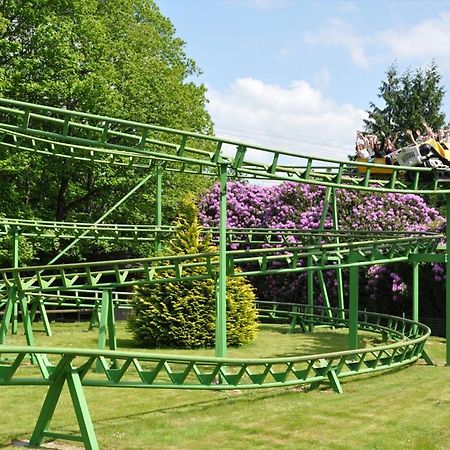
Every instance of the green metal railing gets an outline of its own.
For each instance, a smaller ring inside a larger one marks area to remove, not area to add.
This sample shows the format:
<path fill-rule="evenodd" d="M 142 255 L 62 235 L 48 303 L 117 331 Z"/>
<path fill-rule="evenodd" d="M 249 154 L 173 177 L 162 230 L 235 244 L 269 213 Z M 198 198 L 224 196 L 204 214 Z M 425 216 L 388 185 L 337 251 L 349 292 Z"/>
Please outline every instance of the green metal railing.
<path fill-rule="evenodd" d="M 176 282 L 212 278 L 216 275 L 219 265 L 219 252 L 109 261 L 8 268 L 0 269 L 0 292 L 15 286 L 19 292 L 46 292 L 67 289 L 113 288 L 121 286 L 130 286 L 142 284 Z M 439 245 L 442 235 L 423 235 L 422 236 L 398 238 L 347 243 L 327 244 L 311 246 L 286 247 L 227 251 L 227 276 L 248 276 L 304 272 L 310 270 L 323 270 L 377 264 L 388 262 L 408 261 L 409 255 L 423 253 L 428 254 L 434 252 Z M 350 262 L 346 259 L 351 252 L 359 253 L 359 262 Z M 204 268 L 201 274 L 192 275 L 191 268 Z M 300 265 L 302 260 L 312 259 L 312 266 Z M 235 271 L 234 267 L 242 267 L 241 271 Z"/>
<path fill-rule="evenodd" d="M 0 235 L 12 236 L 14 232 L 18 232 L 20 236 L 37 238 L 101 240 L 136 241 L 155 241 L 157 234 L 161 238 L 169 238 L 175 233 L 176 227 L 169 225 L 142 225 L 95 223 L 63 222 L 36 220 L 30 220 L 10 218 L 0 218 Z M 332 230 L 309 230 L 293 228 L 289 229 L 283 228 L 260 228 L 230 227 L 226 229 L 227 243 L 250 244 L 295 244 L 299 242 L 311 244 L 330 243 L 345 237 L 346 242 L 391 238 L 397 237 L 436 236 L 438 233 L 406 231 Z M 203 227 L 202 234 L 211 234 L 213 243 L 218 243 L 219 227 Z"/>
<path fill-rule="evenodd" d="M 0 346 L 0 353 L 9 358 L 0 364 L 0 385 L 13 386 L 48 386 L 48 393 L 30 441 L 31 445 L 39 446 L 45 438 L 62 438 L 81 442 L 89 449 L 99 448 L 82 387 L 190 389 L 214 390 L 267 388 L 281 386 L 293 386 L 305 384 L 315 387 L 326 382 L 337 392 L 342 392 L 340 379 L 350 376 L 371 373 L 403 366 L 411 363 L 424 356 L 424 344 L 431 331 L 425 325 L 402 318 L 360 311 L 359 329 L 379 334 L 383 337 L 389 336 L 391 343 L 378 346 L 339 352 L 302 356 L 247 359 L 182 356 L 168 354 L 64 348 L 53 348 Z M 325 325 L 332 327 L 348 327 L 348 320 L 342 318 L 341 310 L 316 307 L 312 308 L 308 305 L 286 305 L 265 302 L 260 310 L 261 318 L 284 322 L 292 329 L 303 324 Z M 68 385 L 80 429 L 80 435 L 72 435 L 62 432 L 50 431 L 50 423 L 65 383 Z M 20 370 L 21 363 L 32 355 L 39 363 L 39 371 L 27 371 L 25 376 Z"/>
<path fill-rule="evenodd" d="M 231 173 L 242 178 L 249 178 L 296 181 L 308 184 L 375 192 L 450 193 L 450 187 L 432 175 L 432 169 L 390 166 L 391 173 L 380 179 L 376 173 L 377 168 L 385 168 L 387 166 L 349 161 L 345 162 L 263 147 L 228 139 L 160 127 L 129 121 L 4 99 L 0 99 L 0 140 L 3 147 L 13 150 L 27 151 L 76 160 L 139 167 L 147 169 L 159 160 L 165 163 L 165 170 L 217 176 L 217 163 L 226 162 Z M 362 176 L 359 171 L 362 167 L 366 171 Z"/>
<path fill-rule="evenodd" d="M 0 218 L 0 235 L 12 239 L 11 268 L 0 268 L 0 308 L 4 309 L 0 326 L 0 385 L 25 385 L 48 386 L 48 393 L 30 441 L 30 445 L 40 445 L 44 438 L 62 438 L 82 442 L 89 450 L 99 447 L 83 390 L 84 386 L 221 390 L 269 387 L 327 383 L 337 392 L 342 392 L 341 378 L 404 366 L 422 358 L 431 363 L 423 347 L 431 331 L 418 321 L 418 272 L 421 261 L 446 263 L 446 272 L 450 275 L 450 226 L 445 233 L 385 232 L 339 230 L 335 188 L 385 193 L 446 194 L 448 217 L 450 213 L 450 183 L 441 180 L 432 169 L 393 166 L 382 176 L 377 173 L 383 165 L 333 160 L 258 146 L 233 140 L 0 98 L 0 149 L 6 153 L 25 152 L 77 161 L 81 164 L 109 164 L 144 172 L 142 180 L 93 224 Z M 115 308 L 130 308 L 130 288 L 136 285 L 204 279 L 217 279 L 216 358 L 116 351 L 114 312 Z M 349 328 L 349 350 L 341 352 L 280 358 L 240 359 L 226 358 L 226 277 L 288 274 L 307 272 L 307 305 L 258 303 L 261 320 L 287 324 L 288 332 L 311 331 L 317 326 Z M 170 238 L 176 229 L 162 224 L 162 175 L 164 171 L 218 177 L 220 184 L 220 218 L 218 226 L 204 230 L 218 247 L 218 252 L 60 265 L 57 260 L 82 239 L 153 242 L 158 255 L 164 251 L 161 240 Z M 319 230 L 227 228 L 227 182 L 230 178 L 290 181 L 326 187 Z M 413 268 L 413 320 L 358 311 L 359 269 L 367 265 L 409 261 Z M 91 309 L 100 321 L 98 349 L 39 348 L 34 346 L 32 321 L 39 310 L 46 321 L 46 330 L 50 335 L 45 306 Z M 107 216 L 144 185 L 156 173 L 156 198 L 155 225 L 104 224 Z M 72 241 L 46 265 L 20 267 L 19 242 L 20 237 L 33 239 L 48 238 Z M 49 426 L 61 393 L 67 383 L 80 430 L 76 436 L 50 430 Z M 336 270 L 338 284 L 338 309 L 331 309 L 323 274 L 324 270 Z M 9 325 L 16 333 L 19 314 L 23 323 L 28 347 L 5 345 Z M 385 342 L 377 347 L 359 348 L 358 330 L 380 334 Z M 349 269 L 348 310 L 344 309 L 342 270 Z M 315 307 L 314 277 L 318 277 L 325 307 Z M 450 276 L 447 276 L 447 337 L 450 333 Z M 29 359 L 38 365 L 24 374 L 22 363 Z M 333 230 L 324 230 L 326 217 L 332 217 Z M 447 364 L 450 364 L 450 345 L 447 341 Z M 107 337 L 113 350 L 105 350 Z"/>

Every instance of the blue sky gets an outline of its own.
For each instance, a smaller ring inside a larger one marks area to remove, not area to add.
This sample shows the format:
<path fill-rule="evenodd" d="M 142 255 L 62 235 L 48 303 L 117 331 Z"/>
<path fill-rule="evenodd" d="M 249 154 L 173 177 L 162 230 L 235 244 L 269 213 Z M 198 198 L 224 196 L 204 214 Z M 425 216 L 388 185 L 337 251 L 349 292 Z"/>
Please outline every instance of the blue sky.
<path fill-rule="evenodd" d="M 208 86 L 209 110 L 215 124 L 216 134 L 320 156 L 342 158 L 351 153 L 356 129 L 362 128 L 362 120 L 371 101 L 378 103 L 377 96 L 379 86 L 389 65 L 395 62 L 401 71 L 426 66 L 434 59 L 443 77 L 442 82 L 447 89 L 450 84 L 450 1 L 397 1 L 227 0 L 155 0 L 163 14 L 169 18 L 177 30 L 177 35 L 186 42 L 185 52 L 195 60 L 203 72 L 195 81 Z M 450 91 L 444 99 L 444 111 L 450 120 Z"/>

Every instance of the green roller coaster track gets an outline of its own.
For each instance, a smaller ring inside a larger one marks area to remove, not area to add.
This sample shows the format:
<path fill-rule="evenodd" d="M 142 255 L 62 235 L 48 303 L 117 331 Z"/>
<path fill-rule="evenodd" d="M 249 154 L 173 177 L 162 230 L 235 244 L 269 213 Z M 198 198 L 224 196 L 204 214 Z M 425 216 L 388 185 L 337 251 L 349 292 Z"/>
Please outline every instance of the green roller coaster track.
<path fill-rule="evenodd" d="M 23 152 L 89 163 L 109 164 L 142 169 L 143 179 L 94 223 L 74 223 L 0 218 L 0 235 L 12 239 L 11 267 L 0 269 L 0 307 L 3 311 L 0 329 L 0 386 L 48 386 L 47 394 L 29 443 L 38 447 L 45 438 L 67 439 L 82 442 L 86 449 L 99 449 L 83 387 L 111 387 L 219 390 L 256 388 L 327 383 L 338 393 L 342 392 L 340 380 L 345 377 L 391 369 L 410 364 L 421 358 L 433 364 L 423 348 L 431 330 L 419 322 L 419 263 L 442 262 L 450 274 L 450 226 L 444 234 L 409 232 L 366 232 L 338 229 L 335 189 L 346 189 L 385 193 L 446 194 L 447 218 L 450 214 L 450 184 L 432 169 L 390 166 L 391 172 L 380 177 L 374 164 L 318 158 L 216 137 L 0 98 L 0 148 L 8 152 Z M 130 286 L 207 278 L 217 279 L 215 358 L 117 351 L 114 312 L 118 308 L 129 308 Z M 257 304 L 261 320 L 288 324 L 290 333 L 296 329 L 312 331 L 317 325 L 349 329 L 348 351 L 288 358 L 242 359 L 227 358 L 226 339 L 226 277 L 259 276 L 301 272 L 307 273 L 307 304 L 261 302 Z M 216 177 L 220 184 L 220 221 L 218 227 L 202 230 L 210 235 L 219 250 L 208 253 L 70 264 L 59 264 L 58 259 L 81 240 L 151 242 L 161 251 L 163 242 L 174 233 L 174 227 L 162 224 L 162 178 L 165 171 Z M 227 228 L 227 183 L 229 179 L 286 180 L 326 187 L 323 212 L 318 230 L 246 228 Z M 413 319 L 358 311 L 360 267 L 394 262 L 411 263 L 413 278 Z M 91 327 L 99 325 L 98 349 L 39 348 L 34 345 L 32 322 L 39 312 L 48 334 L 52 334 L 47 314 L 47 306 L 92 310 Z M 153 225 L 108 224 L 103 221 L 150 179 L 149 169 L 156 169 L 156 219 Z M 19 263 L 19 242 L 21 236 L 33 239 L 50 238 L 71 242 L 45 265 L 21 267 Z M 75 436 L 51 430 L 50 424 L 65 383 L 69 390 L 81 434 Z M 336 270 L 338 284 L 338 308 L 331 308 L 323 274 L 323 270 Z M 360 349 L 358 334 L 361 329 L 377 333 L 383 338 L 383 345 Z M 446 280 L 446 307 L 447 365 L 450 365 L 450 276 Z M 19 318 L 24 327 L 27 346 L 7 345 L 7 332 L 17 333 Z M 344 308 L 343 270 L 349 270 L 348 309 Z M 315 306 L 314 278 L 318 280 L 325 306 Z M 333 218 L 333 230 L 324 230 L 325 217 L 330 211 Z M 36 364 L 36 369 L 23 372 L 22 365 L 27 359 Z M 231 244 L 244 244 L 245 250 L 231 250 Z M 193 275 L 192 267 L 202 267 Z"/>

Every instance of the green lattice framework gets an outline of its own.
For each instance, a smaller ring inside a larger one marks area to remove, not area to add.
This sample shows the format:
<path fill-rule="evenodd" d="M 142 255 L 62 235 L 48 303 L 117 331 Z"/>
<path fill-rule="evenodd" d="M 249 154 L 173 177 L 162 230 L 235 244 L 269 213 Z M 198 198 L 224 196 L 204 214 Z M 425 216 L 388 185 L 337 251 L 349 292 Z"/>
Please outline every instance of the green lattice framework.
<path fill-rule="evenodd" d="M 431 330 L 419 323 L 418 275 L 420 262 L 442 262 L 450 275 L 448 228 L 445 235 L 434 233 L 357 232 L 338 229 L 335 188 L 381 192 L 447 194 L 447 217 L 450 213 L 450 186 L 429 169 L 392 166 L 392 173 L 380 178 L 373 172 L 377 165 L 337 161 L 257 146 L 231 140 L 14 101 L 0 99 L 0 146 L 12 152 L 26 152 L 93 163 L 110 164 L 141 169 L 144 177 L 134 188 L 93 224 L 65 223 L 0 218 L 0 235 L 10 236 L 13 244 L 12 267 L 0 269 L 0 306 L 4 307 L 0 331 L 0 352 L 4 358 L 0 365 L 0 385 L 46 385 L 49 389 L 30 442 L 38 446 L 45 437 L 79 440 L 88 448 L 99 448 L 83 391 L 83 386 L 208 389 L 256 388 L 307 384 L 313 387 L 326 381 L 337 392 L 341 392 L 340 379 L 348 376 L 388 369 L 412 363 L 421 357 L 431 363 L 423 348 Z M 129 293 L 124 289 L 135 284 L 175 282 L 193 278 L 188 268 L 201 265 L 206 269 L 203 276 L 218 279 L 216 347 L 216 357 L 208 358 L 117 351 L 115 342 L 114 308 L 128 308 Z M 310 356 L 246 360 L 226 358 L 226 276 L 264 275 L 307 272 L 308 304 L 259 304 L 260 318 L 288 324 L 291 332 L 298 328 L 311 331 L 317 325 L 349 328 L 349 351 Z M 162 175 L 172 171 L 218 178 L 220 182 L 220 226 L 209 231 L 218 247 L 218 252 L 195 255 L 183 255 L 77 264 L 58 264 L 57 260 L 82 239 L 152 242 L 160 249 L 162 241 L 173 233 L 173 228 L 162 223 Z M 269 229 L 226 229 L 226 189 L 229 178 L 293 181 L 327 187 L 319 231 Z M 359 267 L 399 261 L 410 262 L 413 274 L 413 320 L 358 311 Z M 50 335 L 46 311 L 48 305 L 93 310 L 92 326 L 99 323 L 99 349 L 35 348 L 31 323 L 39 309 Z M 149 168 L 157 174 L 157 198 L 156 221 L 155 225 L 105 224 L 106 217 L 150 180 Z M 53 260 L 42 266 L 20 267 L 18 250 L 19 236 L 73 240 Z M 62 389 L 67 382 L 80 429 L 80 436 L 51 431 L 49 426 Z M 339 308 L 331 309 L 323 276 L 325 269 L 337 270 Z M 378 347 L 358 349 L 358 330 L 367 330 L 381 335 L 386 343 Z M 14 347 L 5 343 L 9 327 L 16 333 L 20 311 L 28 346 Z M 447 366 L 450 362 L 450 276 L 447 276 Z M 325 305 L 322 309 L 314 305 L 314 277 L 318 278 Z M 349 309 L 345 311 L 342 272 L 348 269 L 350 277 L 348 300 Z M 29 358 L 37 364 L 35 372 L 23 371 L 22 362 Z M 324 230 L 325 217 L 331 210 L 334 230 Z M 248 250 L 226 250 L 229 243 L 245 243 Z M 160 277 L 163 270 L 171 274 L 169 278 Z M 108 339 L 110 350 L 104 350 Z M 365 167 L 364 175 L 357 170 Z M 246 268 L 236 272 L 238 266 Z"/>

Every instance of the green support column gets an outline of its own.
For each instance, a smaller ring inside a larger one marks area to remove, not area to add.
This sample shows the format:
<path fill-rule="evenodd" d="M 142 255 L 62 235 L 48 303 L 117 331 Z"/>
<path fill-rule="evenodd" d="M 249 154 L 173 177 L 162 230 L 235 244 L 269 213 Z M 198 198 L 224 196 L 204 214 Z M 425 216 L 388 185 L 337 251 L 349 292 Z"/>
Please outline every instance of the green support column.
<path fill-rule="evenodd" d="M 115 326 L 114 307 L 111 289 L 104 289 L 102 292 L 102 297 L 99 328 L 98 347 L 100 349 L 105 349 L 107 338 L 108 335 L 108 344 L 110 350 L 116 350 L 117 348 Z M 97 361 L 97 364 L 96 368 L 97 372 L 102 372 L 102 367 L 100 361 Z M 112 361 L 112 366 L 114 366 L 116 362 Z"/>
<path fill-rule="evenodd" d="M 30 318 L 32 325 L 34 322 L 38 308 L 39 310 L 44 327 L 47 336 L 52 336 L 52 333 L 49 319 L 46 310 L 44 302 L 42 298 L 35 299 L 34 301 L 28 296 L 28 302 L 32 305 L 30 311 Z"/>
<path fill-rule="evenodd" d="M 17 335 L 18 325 L 18 314 L 19 312 L 18 305 L 17 301 L 15 301 L 12 306 L 13 308 L 12 317 L 12 321 L 11 334 L 16 335 Z"/>
<path fill-rule="evenodd" d="M 358 321 L 359 287 L 359 266 L 354 265 L 349 268 L 350 275 L 349 286 L 349 349 L 352 350 L 359 348 L 358 335 Z M 350 264 L 357 262 L 358 258 L 355 253 L 350 253 L 348 260 Z"/>
<path fill-rule="evenodd" d="M 325 193 L 323 204 L 322 212 L 321 216 L 318 230 L 323 232 L 324 228 L 327 214 L 328 214 L 329 207 L 330 205 L 330 201 L 332 197 L 332 193 L 333 189 L 332 187 L 327 187 Z"/>
<path fill-rule="evenodd" d="M 446 365 L 450 367 L 450 194 L 446 194 L 446 216 L 447 220 L 446 233 Z"/>
<path fill-rule="evenodd" d="M 338 307 L 341 311 L 339 313 L 339 318 L 345 319 L 344 302 L 344 289 L 343 285 L 342 268 L 336 269 L 337 285 L 337 291 Z M 335 232 L 339 231 L 338 213 L 337 206 L 336 190 L 334 188 L 332 191 L 332 207 L 333 229 Z M 336 238 L 336 243 L 340 243 L 340 239 L 338 235 Z"/>
<path fill-rule="evenodd" d="M 322 270 L 318 270 L 319 283 L 323 298 L 324 305 L 327 309 L 327 313 L 328 317 L 332 318 L 333 316 L 331 309 L 331 306 L 327 289 Z"/>
<path fill-rule="evenodd" d="M 308 313 L 313 315 L 314 295 L 314 271 L 310 269 L 307 273 L 307 293 Z M 309 333 L 314 331 L 314 325 L 312 321 L 307 321 L 309 322 L 308 329 Z M 310 267 L 313 265 L 312 258 L 311 256 L 307 256 L 307 266 Z"/>
<path fill-rule="evenodd" d="M 226 250 L 227 206 L 227 163 L 221 163 L 219 167 L 220 187 L 220 212 L 219 235 L 219 270 L 217 286 L 216 305 L 216 324 L 215 347 L 215 357 L 225 357 L 227 352 L 226 309 L 226 257 L 227 259 Z"/>
<path fill-rule="evenodd" d="M 419 321 L 419 263 L 415 262 L 412 265 L 412 319 L 417 322 Z"/>
<path fill-rule="evenodd" d="M 32 447 L 40 447 L 45 438 L 54 439 L 61 439 L 81 442 L 87 450 L 99 450 L 95 432 L 79 374 L 68 367 L 63 367 L 59 374 L 53 379 L 51 383 L 45 399 L 29 444 Z M 67 382 L 73 407 L 81 434 L 77 435 L 50 430 L 50 424 L 61 396 L 64 385 Z M 66 358 L 60 366 L 67 365 L 68 360 Z"/>
<path fill-rule="evenodd" d="M 30 314 L 28 310 L 28 305 L 27 300 L 24 294 L 20 292 L 17 300 L 19 304 L 21 313 L 27 345 L 32 346 L 34 345 L 34 340 L 31 321 Z"/>
<path fill-rule="evenodd" d="M 163 168 L 160 163 L 157 166 L 157 171 L 156 194 L 156 204 L 155 219 L 155 223 L 157 228 L 155 238 L 155 252 L 157 253 L 161 250 L 160 233 L 160 228 L 162 225 L 162 184 Z"/>
<path fill-rule="evenodd" d="M 5 344 L 6 340 L 6 337 L 12 316 L 13 314 L 14 304 L 17 304 L 16 295 L 16 287 L 8 287 L 8 298 L 5 307 L 0 327 L 0 344 Z"/>
<path fill-rule="evenodd" d="M 12 232 L 13 233 L 12 238 L 12 248 L 13 252 L 12 259 L 12 267 L 16 268 L 19 267 L 19 235 L 17 227 L 13 227 Z M 16 300 L 13 304 L 12 321 L 12 326 L 11 331 L 13 335 L 17 335 L 18 325 L 18 303 Z"/>

